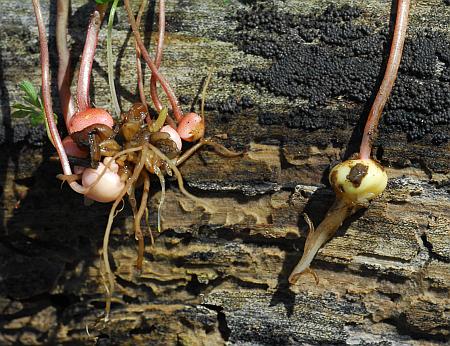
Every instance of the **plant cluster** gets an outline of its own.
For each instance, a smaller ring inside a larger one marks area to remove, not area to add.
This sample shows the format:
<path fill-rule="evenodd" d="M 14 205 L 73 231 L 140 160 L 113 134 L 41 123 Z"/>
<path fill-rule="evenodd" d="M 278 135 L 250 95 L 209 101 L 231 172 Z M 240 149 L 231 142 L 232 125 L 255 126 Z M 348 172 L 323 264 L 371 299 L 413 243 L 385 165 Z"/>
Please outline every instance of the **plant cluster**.
<path fill-rule="evenodd" d="M 211 146 L 222 156 L 233 157 L 242 154 L 231 151 L 209 139 L 204 138 L 205 132 L 204 106 L 206 91 L 212 75 L 211 70 L 203 86 L 200 114 L 193 112 L 183 113 L 173 89 L 159 70 L 162 61 L 165 27 L 165 0 L 160 0 L 158 40 L 154 60 L 149 54 L 139 33 L 140 22 L 146 4 L 143 0 L 135 18 L 129 0 L 123 2 L 135 40 L 137 81 L 140 99 L 126 112 L 120 109 L 114 84 L 111 39 L 114 15 L 120 1 L 96 0 L 96 6 L 90 18 L 78 76 L 76 97 L 71 96 L 70 87 L 72 77 L 70 67 L 70 54 L 67 44 L 67 30 L 69 2 L 65 0 L 57 0 L 57 11 L 56 38 L 59 62 L 58 73 L 58 92 L 68 136 L 62 139 L 56 127 L 56 119 L 53 112 L 50 91 L 49 51 L 39 0 L 33 0 L 34 9 L 39 33 L 42 79 L 42 102 L 30 83 L 25 82 L 20 85 L 25 92 L 24 105 L 15 106 L 17 116 L 29 116 L 32 122 L 46 122 L 50 139 L 57 151 L 64 172 L 57 177 L 67 182 L 74 191 L 85 196 L 85 200 L 107 203 L 113 202 L 105 231 L 102 255 L 104 266 L 105 289 L 107 293 L 106 314 L 108 318 L 114 286 L 114 276 L 111 270 L 108 255 L 109 236 L 118 205 L 127 196 L 134 214 L 135 237 L 138 242 L 137 270 L 141 272 L 144 256 L 144 233 L 141 227 L 141 220 L 148 215 L 147 204 L 150 188 L 150 174 L 156 175 L 161 183 L 162 192 L 158 212 L 158 230 L 160 230 L 161 216 L 165 193 L 165 175 L 175 176 L 181 193 L 207 208 L 207 203 L 191 194 L 184 188 L 183 179 L 178 167 L 200 148 L 205 145 Z M 107 46 L 109 82 L 115 118 L 107 110 L 93 107 L 90 101 L 90 79 L 101 25 L 107 9 L 111 5 L 108 25 Z M 141 66 L 141 58 L 145 61 L 151 72 L 150 88 L 151 104 L 147 103 Z M 157 85 L 162 88 L 170 104 L 165 106 L 159 97 Z M 135 190 L 142 187 L 142 196 L 139 206 L 136 199 Z M 185 151 L 183 142 L 196 142 Z"/>

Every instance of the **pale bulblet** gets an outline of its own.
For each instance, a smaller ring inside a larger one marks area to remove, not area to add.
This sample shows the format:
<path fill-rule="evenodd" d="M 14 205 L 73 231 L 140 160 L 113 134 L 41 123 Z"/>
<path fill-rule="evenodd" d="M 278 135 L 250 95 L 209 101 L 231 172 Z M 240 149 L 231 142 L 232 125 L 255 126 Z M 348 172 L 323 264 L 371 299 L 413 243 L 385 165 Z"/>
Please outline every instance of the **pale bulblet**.
<path fill-rule="evenodd" d="M 371 200 L 382 194 L 386 187 L 388 178 L 386 173 L 382 166 L 375 161 L 370 159 L 358 159 L 354 160 L 347 160 L 335 166 L 331 171 L 329 177 L 330 182 L 337 196 L 350 203 L 361 205 L 365 205 Z"/>
<path fill-rule="evenodd" d="M 169 135 L 171 140 L 174 141 L 177 147 L 178 151 L 181 151 L 182 147 L 182 141 L 178 132 L 169 125 L 164 125 L 160 130 L 160 132 L 168 133 Z"/>
<path fill-rule="evenodd" d="M 105 203 L 115 201 L 120 195 L 125 185 L 125 183 L 121 181 L 118 171 L 118 165 L 114 162 L 112 162 L 98 182 L 90 189 L 86 196 L 95 201 Z M 112 159 L 108 157 L 104 159 L 104 163 L 99 163 L 97 169 L 87 168 L 84 171 L 82 177 L 82 185 L 85 187 L 90 187 L 104 170 L 106 164 Z"/>

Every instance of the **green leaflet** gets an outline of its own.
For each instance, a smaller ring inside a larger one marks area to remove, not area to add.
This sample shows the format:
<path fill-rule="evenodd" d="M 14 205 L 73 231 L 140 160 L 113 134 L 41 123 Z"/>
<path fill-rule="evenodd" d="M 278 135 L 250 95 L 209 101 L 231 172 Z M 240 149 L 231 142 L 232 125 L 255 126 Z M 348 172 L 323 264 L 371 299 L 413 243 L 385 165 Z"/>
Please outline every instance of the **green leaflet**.
<path fill-rule="evenodd" d="M 45 124 L 48 137 L 54 146 L 53 140 L 50 135 L 49 127 L 45 115 L 45 113 L 40 93 L 38 93 L 36 89 L 30 81 L 23 81 L 17 86 L 23 91 L 24 95 L 22 96 L 23 102 L 21 103 L 15 103 L 12 107 L 12 117 L 17 118 L 28 118 L 30 122 L 31 126 L 37 126 Z M 53 114 L 56 123 L 57 121 L 57 115 Z"/>

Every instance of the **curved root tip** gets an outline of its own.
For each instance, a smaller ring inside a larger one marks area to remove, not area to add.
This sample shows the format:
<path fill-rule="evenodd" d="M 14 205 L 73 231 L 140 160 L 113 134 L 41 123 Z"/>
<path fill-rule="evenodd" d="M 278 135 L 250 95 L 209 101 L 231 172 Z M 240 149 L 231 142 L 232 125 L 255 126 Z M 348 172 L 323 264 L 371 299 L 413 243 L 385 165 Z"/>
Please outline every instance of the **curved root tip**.
<path fill-rule="evenodd" d="M 301 275 L 306 274 L 311 274 L 314 278 L 316 285 L 320 284 L 319 283 L 319 278 L 315 271 L 310 268 L 308 268 L 303 271 L 299 273 L 293 273 L 290 275 L 288 280 L 291 285 L 295 284 L 297 282 Z"/>

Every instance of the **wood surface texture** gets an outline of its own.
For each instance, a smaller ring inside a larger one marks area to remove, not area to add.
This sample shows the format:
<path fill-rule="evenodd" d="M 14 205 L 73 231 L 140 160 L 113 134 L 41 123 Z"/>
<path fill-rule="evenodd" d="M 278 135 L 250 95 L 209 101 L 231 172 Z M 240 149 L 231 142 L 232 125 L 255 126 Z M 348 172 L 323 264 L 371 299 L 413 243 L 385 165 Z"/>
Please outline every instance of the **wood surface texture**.
<path fill-rule="evenodd" d="M 0 183 L 2 190 L 0 246 L 0 345 L 308 345 L 325 344 L 372 345 L 436 345 L 450 342 L 450 146 L 450 37 L 448 0 L 412 0 L 410 25 L 400 75 L 384 117 L 373 153 L 386 168 L 390 180 L 384 194 L 344 223 L 336 236 L 321 249 L 312 265 L 320 280 L 318 284 L 308 274 L 290 288 L 286 279 L 301 256 L 307 228 L 301 213 L 307 213 L 317 225 L 335 198 L 326 179 L 330 166 L 358 150 L 363 121 L 383 71 L 394 15 L 391 1 L 363 0 L 308 1 L 168 0 L 164 58 L 162 70 L 181 99 L 183 109 L 187 111 L 210 67 L 215 69 L 207 97 L 207 136 L 232 149 L 246 151 L 242 157 L 229 159 L 203 148 L 181 167 L 187 189 L 207 202 L 208 209 L 182 196 L 174 180 L 169 183 L 162 219 L 163 233 L 155 232 L 157 206 L 161 193 L 157 179 L 152 180 L 152 196 L 149 207 L 155 243 L 152 247 L 147 236 L 145 263 L 141 276 L 135 271 L 136 247 L 131 210 L 127 204 L 114 220 L 110 252 L 117 284 L 109 323 L 103 322 L 104 299 L 100 250 L 110 205 L 83 206 L 83 198 L 54 178 L 61 170 L 42 128 L 31 128 L 25 119 L 11 119 L 11 105 L 21 97 L 17 84 L 24 79 L 40 84 L 39 49 L 31 1 L 0 1 L 0 90 L 1 94 Z M 117 71 L 116 82 L 124 111 L 137 99 L 133 40 L 122 6 L 114 27 L 113 45 Z M 69 35 L 75 74 L 93 1 L 72 0 Z M 106 29 L 103 25 L 94 65 L 92 97 L 95 106 L 111 109 L 106 70 Z M 42 1 L 44 18 L 49 25 L 53 78 L 56 82 L 55 26 L 56 8 L 54 1 Z M 153 0 L 146 11 L 145 40 L 151 54 L 154 48 L 157 13 Z M 57 95 L 54 89 L 54 106 L 59 111 Z M 150 70 L 145 70 L 147 87 Z"/>

